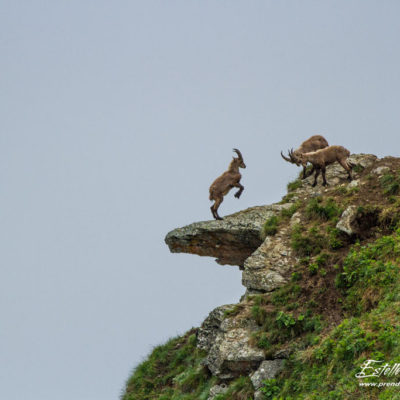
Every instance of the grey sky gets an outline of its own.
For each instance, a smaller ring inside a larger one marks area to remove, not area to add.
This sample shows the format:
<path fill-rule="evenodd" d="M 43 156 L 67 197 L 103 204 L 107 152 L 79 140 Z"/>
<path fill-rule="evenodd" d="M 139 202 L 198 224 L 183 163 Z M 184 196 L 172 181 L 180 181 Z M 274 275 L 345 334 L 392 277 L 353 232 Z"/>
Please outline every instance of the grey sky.
<path fill-rule="evenodd" d="M 93 1 L 0 1 L 0 129 L 0 398 L 10 400 L 29 398 L 33 400 L 105 400 L 117 398 L 132 368 L 157 344 L 200 323 L 210 310 L 219 305 L 237 301 L 244 291 L 236 267 L 222 267 L 203 257 L 170 254 L 162 239 L 170 229 L 198 220 L 210 219 L 208 185 L 227 168 L 234 146 L 241 150 L 247 165 L 242 181 L 246 189 L 239 201 L 230 194 L 220 208 L 221 216 L 251 206 L 278 201 L 298 170 L 280 159 L 279 150 L 294 147 L 312 134 L 324 134 L 331 144 L 342 144 L 354 152 L 370 152 L 380 155 L 399 155 L 399 71 L 400 3 L 396 1 Z"/>

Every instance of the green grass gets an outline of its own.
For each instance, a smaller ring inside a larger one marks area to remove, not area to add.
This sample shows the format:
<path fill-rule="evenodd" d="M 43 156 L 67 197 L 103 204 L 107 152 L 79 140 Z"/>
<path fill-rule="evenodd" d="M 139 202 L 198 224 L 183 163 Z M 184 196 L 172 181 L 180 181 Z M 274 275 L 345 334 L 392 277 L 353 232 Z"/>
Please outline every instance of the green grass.
<path fill-rule="evenodd" d="M 364 171 L 365 167 L 364 167 L 360 164 L 355 164 L 352 169 L 353 172 L 356 173 L 362 173 Z"/>
<path fill-rule="evenodd" d="M 297 179 L 293 181 L 288 183 L 287 186 L 287 188 L 288 192 L 292 192 L 296 190 L 302 186 L 302 181 L 299 179 Z"/>
<path fill-rule="evenodd" d="M 354 191 L 342 188 L 333 195 L 348 196 L 343 203 L 331 198 L 313 198 L 305 204 L 299 202 L 267 220 L 263 229 L 265 234 L 275 235 L 299 208 L 307 218 L 303 218 L 303 226 L 297 225 L 292 229 L 290 243 L 295 255 L 300 258 L 295 272 L 288 276 L 289 282 L 272 293 L 248 296 L 248 300 L 225 312 L 225 317 L 231 317 L 240 314 L 238 320 L 245 317 L 256 322 L 250 344 L 264 350 L 266 357 L 272 357 L 278 349 L 289 348 L 292 352 L 281 374 L 275 379 L 266 381 L 263 388 L 264 398 L 273 400 L 322 399 L 400 399 L 399 388 L 360 388 L 355 376 L 364 360 L 371 358 L 388 362 L 400 362 L 400 228 L 400 179 L 394 174 L 386 174 L 379 180 L 381 200 L 374 206 L 359 206 L 359 216 L 377 217 L 377 228 L 366 240 L 369 244 L 352 243 L 347 255 L 338 250 L 350 245 L 350 240 L 334 228 L 344 206 Z M 196 348 L 196 334 L 192 331 L 184 336 L 172 339 L 162 346 L 156 347 L 146 360 L 136 367 L 128 382 L 122 400 L 207 400 L 211 386 L 220 383 L 203 365 L 205 353 Z M 214 400 L 248 400 L 253 398 L 254 390 L 247 375 L 230 381 L 227 393 L 216 396 Z M 288 190 L 294 191 L 301 186 L 301 180 L 296 180 L 288 185 Z M 325 303 L 330 306 L 324 310 Z"/>
<path fill-rule="evenodd" d="M 278 393 L 279 395 L 279 393 L 281 389 L 279 382 L 275 379 L 271 379 L 263 382 L 265 383 L 261 389 L 261 390 L 264 395 L 264 399 L 267 400 L 273 400 Z"/>
<path fill-rule="evenodd" d="M 255 345 L 267 351 L 270 355 L 286 343 L 293 339 L 302 337 L 303 344 L 310 342 L 310 337 L 302 335 L 308 333 L 317 334 L 321 332 L 324 323 L 322 315 L 314 314 L 309 310 L 303 313 L 294 313 L 290 311 L 281 311 L 267 312 L 258 306 L 254 306 L 258 308 L 252 310 L 253 316 L 256 320 L 257 324 L 262 327 L 257 331 L 253 332 L 252 341 Z"/>
<path fill-rule="evenodd" d="M 267 236 L 274 236 L 279 230 L 279 226 L 282 222 L 287 220 L 291 218 L 295 212 L 299 209 L 301 205 L 301 201 L 297 201 L 299 202 L 293 203 L 288 209 L 282 209 L 279 215 L 274 215 L 267 219 L 264 224 L 262 230 L 261 237 L 264 238 Z"/>
<path fill-rule="evenodd" d="M 345 246 L 345 243 L 343 239 L 345 238 L 343 234 L 336 228 L 335 228 L 328 226 L 327 229 L 328 236 L 329 248 L 332 250 L 337 250 Z"/>
<path fill-rule="evenodd" d="M 259 328 L 253 332 L 252 340 L 255 345 L 265 350 L 267 358 L 277 350 L 289 345 L 293 352 L 285 364 L 284 369 L 276 379 L 265 381 L 263 391 L 266 399 L 316 399 L 365 399 L 366 388 L 360 388 L 355 374 L 360 371 L 360 367 L 365 360 L 373 359 L 391 363 L 400 362 L 400 228 L 392 234 L 382 237 L 367 245 L 354 244 L 342 262 L 335 281 L 341 293 L 344 318 L 339 324 L 331 328 L 315 310 L 311 299 L 306 305 L 306 309 L 288 308 L 298 302 L 303 289 L 299 284 L 303 276 L 295 274 L 293 280 L 270 295 L 256 295 L 251 297 L 252 305 L 250 317 L 256 320 Z M 132 376 L 127 383 L 127 388 L 122 400 L 207 400 L 210 388 L 219 381 L 201 364 L 206 354 L 196 348 L 196 335 L 193 331 L 181 337 L 172 339 L 165 344 L 155 348 L 146 361 L 136 367 Z M 230 382 L 227 393 L 218 395 L 215 400 L 241 399 L 246 400 L 253 398 L 254 390 L 248 377 L 242 376 Z M 399 395 L 398 388 L 368 388 L 368 396 L 373 399 L 392 399 Z M 332 254 L 323 251 L 312 258 L 319 271 L 332 263 Z M 302 262 L 306 265 L 311 260 L 305 256 Z M 381 377 L 379 381 L 392 381 L 386 377 Z M 271 304 L 278 307 L 271 312 Z"/>
<path fill-rule="evenodd" d="M 145 361 L 136 367 L 131 377 L 127 382 L 125 394 L 122 396 L 122 400 L 147 400 L 151 399 L 164 400 L 207 400 L 208 395 L 211 385 L 215 383 L 215 378 L 211 378 L 207 370 L 201 363 L 205 356 L 204 352 L 196 348 L 196 335 L 188 333 L 184 336 L 171 339 L 165 344 L 155 348 Z"/>
<path fill-rule="evenodd" d="M 298 202 L 293 203 L 289 208 L 281 210 L 281 217 L 284 218 L 290 219 L 293 215 L 301 206 L 301 202 L 300 201 L 296 201 Z"/>
<path fill-rule="evenodd" d="M 385 208 L 380 211 L 378 219 L 379 223 L 381 226 L 390 230 L 395 230 L 399 227 L 400 223 L 400 201 L 399 199 L 395 199 L 390 207 Z"/>
<path fill-rule="evenodd" d="M 325 271 L 324 267 L 327 266 L 330 258 L 330 254 L 323 252 L 316 257 L 314 262 L 308 264 L 308 268 L 310 273 L 310 275 L 314 275 L 318 273 L 318 271 L 321 275 L 325 275 L 326 271 Z"/>
<path fill-rule="evenodd" d="M 310 342 L 310 346 L 299 350 L 286 362 L 284 371 L 276 381 L 265 381 L 265 389 L 271 393 L 270 399 L 362 399 L 366 398 L 377 399 L 387 399 L 398 398 L 398 388 L 360 388 L 355 374 L 360 371 L 360 367 L 365 360 L 370 359 L 380 360 L 391 363 L 400 362 L 400 284 L 399 271 L 400 249 L 400 230 L 397 230 L 392 236 L 385 236 L 366 246 L 355 244 L 343 262 L 343 270 L 337 274 L 336 284 L 344 293 L 344 307 L 347 317 L 340 324 L 324 334 L 322 338 L 315 336 Z M 298 323 L 294 317 L 286 316 L 284 320 L 288 326 Z M 394 380 L 383 376 L 378 381 L 392 381 Z M 366 378 L 373 382 L 375 378 Z"/>
<path fill-rule="evenodd" d="M 333 198 L 329 198 L 324 202 L 321 197 L 317 197 L 309 200 L 309 201 L 306 207 L 306 214 L 309 219 L 316 219 L 314 218 L 320 219 L 324 221 L 333 219 L 340 216 L 343 211 L 336 203 Z"/>
<path fill-rule="evenodd" d="M 243 305 L 239 303 L 240 304 L 236 304 L 230 309 L 228 309 L 224 311 L 224 317 L 231 317 L 235 316 L 240 313 L 240 312 L 243 308 Z"/>
<path fill-rule="evenodd" d="M 326 236 L 320 233 L 317 227 L 313 227 L 306 231 L 299 225 L 297 225 L 292 229 L 291 238 L 291 246 L 297 255 L 302 257 L 306 256 L 310 256 L 319 254 L 323 248 L 327 246 L 327 241 Z"/>
<path fill-rule="evenodd" d="M 300 285 L 296 284 L 298 283 L 292 282 L 288 284 L 277 289 L 273 292 L 271 296 L 271 300 L 272 304 L 277 305 L 285 305 L 297 299 L 302 290 Z"/>
<path fill-rule="evenodd" d="M 336 281 L 337 287 L 344 289 L 347 294 L 344 306 L 352 315 L 360 315 L 364 312 L 375 306 L 384 293 L 388 291 L 395 284 L 399 272 L 398 261 L 397 261 L 400 256 L 400 231 L 394 236 L 385 236 L 370 245 L 362 247 L 358 244 L 354 246 L 347 256 L 343 263 L 343 271 L 337 276 Z M 396 262 L 392 262 L 393 258 Z"/>
<path fill-rule="evenodd" d="M 264 237 L 268 236 L 272 236 L 276 234 L 278 231 L 279 219 L 277 216 L 273 216 L 269 218 L 268 218 L 264 224 L 262 229 L 262 233 Z"/>
<path fill-rule="evenodd" d="M 384 174 L 380 179 L 380 183 L 382 187 L 385 194 L 390 195 L 396 195 L 399 193 L 400 189 L 400 182 L 399 178 L 392 174 Z"/>
<path fill-rule="evenodd" d="M 228 391 L 223 394 L 218 394 L 213 400 L 246 400 L 253 399 L 254 393 L 254 389 L 251 381 L 249 377 L 245 376 L 241 376 L 233 381 L 229 386 Z"/>

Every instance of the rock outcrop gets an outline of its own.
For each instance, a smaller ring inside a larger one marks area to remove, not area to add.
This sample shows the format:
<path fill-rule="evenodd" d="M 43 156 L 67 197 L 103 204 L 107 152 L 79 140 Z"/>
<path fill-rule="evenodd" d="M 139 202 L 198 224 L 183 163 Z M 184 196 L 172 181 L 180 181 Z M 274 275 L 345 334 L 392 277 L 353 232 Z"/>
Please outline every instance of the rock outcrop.
<path fill-rule="evenodd" d="M 214 399 L 217 395 L 226 393 L 228 389 L 228 385 L 224 384 L 220 384 L 222 385 L 215 385 L 210 389 L 209 396 L 207 400 L 214 400 Z"/>
<path fill-rule="evenodd" d="M 260 366 L 255 372 L 250 375 L 251 380 L 256 391 L 262 387 L 262 382 L 267 379 L 271 379 L 275 378 L 278 373 L 282 370 L 284 360 L 280 359 L 274 360 L 267 360 L 262 362 Z"/>
<path fill-rule="evenodd" d="M 253 207 L 226 217 L 221 221 L 207 221 L 194 223 L 172 231 L 167 235 L 165 240 L 172 252 L 181 252 L 214 257 L 219 264 L 227 264 L 239 266 L 242 270 L 242 284 L 247 289 L 241 303 L 221 306 L 212 311 L 197 332 L 197 346 L 208 353 L 204 362 L 212 375 L 218 378 L 218 384 L 211 389 L 209 399 L 227 391 L 230 380 L 240 375 L 248 375 L 253 383 L 256 399 L 264 398 L 260 389 L 264 380 L 274 378 L 280 372 L 291 350 L 287 348 L 282 348 L 269 354 L 252 342 L 252 334 L 259 329 L 254 318 L 248 317 L 252 312 L 240 315 L 240 307 L 247 307 L 243 302 L 252 295 L 267 294 L 287 284 L 299 262 L 299 258 L 292 249 L 291 240 L 293 227 L 300 226 L 306 221 L 305 206 L 310 199 L 333 195 L 358 193 L 366 183 L 369 175 L 381 176 L 391 170 L 383 161 L 370 154 L 351 155 L 350 160 L 356 167 L 353 172 L 354 180 L 349 183 L 347 179 L 347 173 L 338 163 L 327 167 L 326 176 L 329 186 L 323 188 L 320 181 L 316 187 L 311 187 L 314 177 L 309 177 L 298 183 L 296 187 L 283 202 L 266 206 Z M 347 206 L 337 222 L 336 229 L 351 238 L 359 234 L 366 226 L 360 218 L 359 205 L 351 204 Z M 262 229 L 266 220 L 274 215 L 280 218 L 283 210 L 287 210 L 299 202 L 303 204 L 302 211 L 293 212 L 280 227 L 276 234 L 262 239 Z"/>
<path fill-rule="evenodd" d="M 286 283 L 288 279 L 288 274 L 295 260 L 291 252 L 290 243 L 289 228 L 284 226 L 275 236 L 268 236 L 260 246 L 251 256 L 247 258 L 244 264 L 244 270 L 242 276 L 242 284 L 248 289 L 248 293 L 267 292 L 272 291 Z"/>
<path fill-rule="evenodd" d="M 389 263 L 386 272 L 380 276 L 380 268 L 387 265 L 375 259 L 380 250 L 371 251 L 371 260 L 367 252 L 375 245 L 385 246 L 381 254 L 396 254 L 391 246 L 398 245 L 398 229 L 400 225 L 400 158 L 386 157 L 381 159 L 369 154 L 356 154 L 349 157 L 353 167 L 353 180 L 349 183 L 347 173 L 338 163 L 326 167 L 327 187 L 322 186 L 321 177 L 313 188 L 314 176 L 288 184 L 288 193 L 279 203 L 253 207 L 225 217 L 222 221 L 209 221 L 197 222 L 169 232 L 165 240 L 172 252 L 183 252 L 216 258 L 217 263 L 238 266 L 242 271 L 242 281 L 245 291 L 238 304 L 221 305 L 212 311 L 200 326 L 154 350 L 149 365 L 146 360 L 127 386 L 126 400 L 156 398 L 161 392 L 165 398 L 203 398 L 208 400 L 241 398 L 259 400 L 275 396 L 281 398 L 319 398 L 319 388 L 309 390 L 309 382 L 319 376 L 319 368 L 326 362 L 325 396 L 333 390 L 338 399 L 347 392 L 349 380 L 341 380 L 341 390 L 333 389 L 334 377 L 327 372 L 337 367 L 336 354 L 342 354 L 337 328 L 341 325 L 345 332 L 354 332 L 347 316 L 353 307 L 357 316 L 365 310 L 372 313 L 380 302 L 379 291 L 385 285 L 387 296 L 392 290 L 390 284 L 382 285 L 382 279 L 389 279 L 392 271 L 397 272 L 397 265 Z M 380 337 L 371 336 L 374 347 Z M 352 393 L 360 393 L 357 382 Z M 375 278 L 377 291 L 370 286 Z M 366 323 L 365 334 L 371 334 Z M 368 350 L 362 347 L 360 357 Z M 392 311 L 397 316 L 395 302 Z M 386 324 L 379 332 L 386 332 Z M 331 343 L 336 350 L 331 352 Z M 303 367 L 306 375 L 303 382 Z M 317 362 L 318 370 L 313 374 Z"/>
<path fill-rule="evenodd" d="M 176 253 L 180 252 L 212 257 L 216 258 L 217 263 L 222 264 L 236 265 L 242 267 L 246 259 L 261 245 L 262 241 L 260 234 L 263 225 L 266 219 L 277 213 L 287 205 L 274 204 L 274 205 L 253 207 L 243 211 L 227 216 L 221 221 L 212 220 L 194 223 L 184 227 L 176 229 L 168 233 L 165 240 L 171 252 Z"/>
<path fill-rule="evenodd" d="M 264 352 L 260 349 L 255 348 L 249 345 L 251 332 L 256 328 L 254 321 L 238 321 L 233 318 L 226 315 L 234 306 L 227 306 L 218 307 L 212 311 L 199 329 L 198 336 L 198 347 L 209 352 L 205 362 L 212 373 L 222 379 L 231 379 L 236 376 L 250 372 L 256 368 L 264 358 Z"/>
<path fill-rule="evenodd" d="M 353 205 L 346 208 L 336 226 L 337 229 L 345 233 L 350 236 L 351 236 L 355 235 L 358 231 L 357 216 L 357 207 Z"/>

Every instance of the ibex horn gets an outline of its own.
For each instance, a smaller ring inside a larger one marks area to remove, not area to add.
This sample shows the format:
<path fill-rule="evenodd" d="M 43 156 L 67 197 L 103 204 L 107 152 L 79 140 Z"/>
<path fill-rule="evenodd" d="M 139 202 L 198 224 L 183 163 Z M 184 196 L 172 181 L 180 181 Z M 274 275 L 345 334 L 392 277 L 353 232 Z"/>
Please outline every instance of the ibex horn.
<path fill-rule="evenodd" d="M 294 154 L 293 148 L 288 152 L 290 153 L 288 153 L 292 162 L 296 162 L 296 158 Z"/>
<path fill-rule="evenodd" d="M 240 159 L 243 161 L 243 158 L 241 153 L 238 149 L 234 148 L 233 151 L 236 152 Z"/>
<path fill-rule="evenodd" d="M 280 152 L 282 158 L 286 161 L 288 162 L 292 162 L 292 160 L 287 157 L 284 156 L 281 150 L 281 154 Z"/>

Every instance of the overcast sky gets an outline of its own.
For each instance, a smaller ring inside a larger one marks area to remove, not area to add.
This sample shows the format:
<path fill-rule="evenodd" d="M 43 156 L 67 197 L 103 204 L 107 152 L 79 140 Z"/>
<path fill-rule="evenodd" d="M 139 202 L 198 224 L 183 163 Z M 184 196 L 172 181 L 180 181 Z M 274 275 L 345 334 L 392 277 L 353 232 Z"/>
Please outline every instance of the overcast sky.
<path fill-rule="evenodd" d="M 208 186 L 230 163 L 233 146 L 241 149 L 247 166 L 242 179 L 245 190 L 239 201 L 231 193 L 220 207 L 221 216 L 247 207 L 279 201 L 289 180 L 293 179 L 299 170 L 280 159 L 279 151 L 294 147 L 313 134 L 324 134 L 330 144 L 342 144 L 354 153 L 373 153 L 400 156 L 399 71 L 400 1 L 185 1 L 106 1 L 102 0 L 34 1 L 0 1 L 0 398 L 10 400 L 117 400 L 133 367 L 156 345 L 199 324 L 215 306 L 238 301 L 244 292 L 237 267 L 216 265 L 212 259 L 190 255 L 170 254 L 162 239 L 170 229 L 211 217 Z"/>

